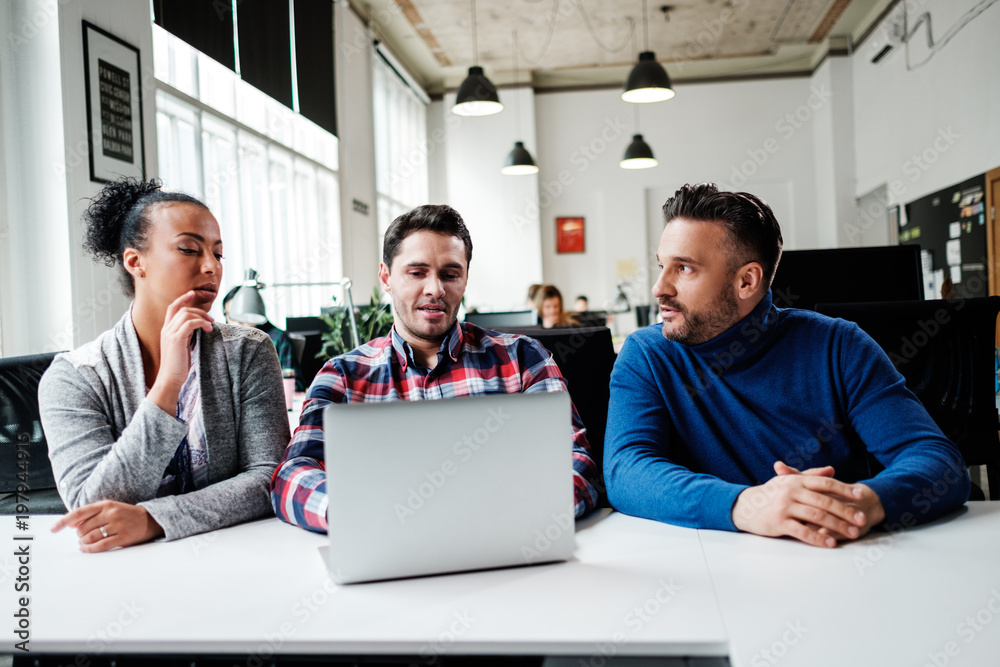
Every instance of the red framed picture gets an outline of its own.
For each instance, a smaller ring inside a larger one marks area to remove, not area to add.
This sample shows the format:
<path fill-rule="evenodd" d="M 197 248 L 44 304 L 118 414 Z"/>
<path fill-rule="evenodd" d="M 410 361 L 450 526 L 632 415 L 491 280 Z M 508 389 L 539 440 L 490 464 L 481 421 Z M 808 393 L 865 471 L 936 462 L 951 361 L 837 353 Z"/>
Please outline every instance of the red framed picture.
<path fill-rule="evenodd" d="M 582 217 L 556 217 L 556 231 L 557 253 L 581 253 L 585 252 L 585 219 Z"/>

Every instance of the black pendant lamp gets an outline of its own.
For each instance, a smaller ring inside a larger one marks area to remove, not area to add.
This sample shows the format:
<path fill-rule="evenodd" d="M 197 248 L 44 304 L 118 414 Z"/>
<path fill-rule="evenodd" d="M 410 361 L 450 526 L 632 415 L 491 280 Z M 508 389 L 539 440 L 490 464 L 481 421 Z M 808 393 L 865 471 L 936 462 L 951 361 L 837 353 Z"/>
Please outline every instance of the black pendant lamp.
<path fill-rule="evenodd" d="M 642 134 L 635 134 L 632 141 L 628 147 L 623 158 L 620 162 L 620 167 L 624 169 L 642 169 L 654 167 L 658 165 L 658 161 L 654 157 L 651 147 L 644 140 Z"/>
<path fill-rule="evenodd" d="M 539 169 L 535 164 L 534 160 L 522 141 L 515 141 L 514 147 L 507 156 L 505 163 L 501 170 L 503 175 L 529 175 L 538 173 Z M 517 33 L 516 28 L 513 32 L 514 53 L 515 85 L 518 81 L 519 73 L 517 55 L 518 48 Z M 520 136 L 520 111 L 518 102 L 515 96 L 515 116 L 518 136 Z"/>
<path fill-rule="evenodd" d="M 455 104 L 452 108 L 452 112 L 461 116 L 484 116 L 499 113 L 504 107 L 500 102 L 496 88 L 490 80 L 485 76 L 483 68 L 478 65 L 478 54 L 475 0 L 472 0 L 472 30 L 474 57 L 477 64 L 469 68 L 468 76 L 462 83 L 458 90 Z"/>
<path fill-rule="evenodd" d="M 657 166 L 658 162 L 655 158 L 651 148 L 644 140 L 639 128 L 639 111 L 638 107 L 634 107 L 634 117 L 636 134 L 633 135 L 633 140 L 627 148 L 623 158 L 619 163 L 621 168 L 630 170 L 651 168 Z"/>
<path fill-rule="evenodd" d="M 508 155 L 502 168 L 501 173 L 507 175 L 528 175 L 538 173 L 539 169 L 535 164 L 531 155 L 524 146 L 523 141 L 516 141 L 514 147 Z"/>
<path fill-rule="evenodd" d="M 654 52 L 648 50 L 648 30 L 646 10 L 646 0 L 642 0 L 643 25 L 644 33 L 644 51 L 639 54 L 637 63 L 631 71 L 626 82 L 624 91 L 621 95 L 622 100 L 632 103 L 648 103 L 669 100 L 675 96 L 670 79 L 666 71 L 656 59 Z M 665 15 L 669 9 L 664 8 Z"/>

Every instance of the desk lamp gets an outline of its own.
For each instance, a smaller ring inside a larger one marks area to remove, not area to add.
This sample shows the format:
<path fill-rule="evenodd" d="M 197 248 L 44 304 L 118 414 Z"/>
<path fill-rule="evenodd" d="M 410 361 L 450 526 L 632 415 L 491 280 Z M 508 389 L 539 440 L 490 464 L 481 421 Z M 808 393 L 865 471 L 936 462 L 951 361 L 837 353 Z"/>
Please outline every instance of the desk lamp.
<path fill-rule="evenodd" d="M 245 271 L 244 282 L 236 293 L 230 305 L 230 318 L 237 321 L 255 325 L 260 325 L 266 323 L 265 306 L 258 291 L 268 286 L 258 280 L 258 272 L 250 268 Z M 271 287 L 292 287 L 331 286 L 335 285 L 343 287 L 347 302 L 349 320 L 354 347 L 359 347 L 360 343 L 351 290 L 352 281 L 346 277 L 339 281 L 321 282 L 274 283 Z"/>

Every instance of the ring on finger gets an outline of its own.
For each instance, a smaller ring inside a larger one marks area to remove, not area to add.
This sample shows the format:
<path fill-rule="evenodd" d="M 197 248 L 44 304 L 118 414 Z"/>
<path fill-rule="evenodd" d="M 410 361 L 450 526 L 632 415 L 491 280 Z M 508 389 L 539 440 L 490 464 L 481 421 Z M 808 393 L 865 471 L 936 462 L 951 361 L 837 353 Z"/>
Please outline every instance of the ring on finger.
<path fill-rule="evenodd" d="M 99 529 L 101 533 L 104 538 L 108 538 L 109 536 L 105 525 L 100 525 Z"/>

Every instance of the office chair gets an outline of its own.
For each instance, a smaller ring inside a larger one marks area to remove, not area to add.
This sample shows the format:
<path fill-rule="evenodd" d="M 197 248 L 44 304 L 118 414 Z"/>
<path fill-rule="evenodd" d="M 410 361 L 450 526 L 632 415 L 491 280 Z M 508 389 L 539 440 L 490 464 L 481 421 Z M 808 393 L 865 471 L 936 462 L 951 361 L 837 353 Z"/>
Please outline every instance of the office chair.
<path fill-rule="evenodd" d="M 790 250 L 783 253 L 771 284 L 774 305 L 780 308 L 790 307 L 815 310 L 818 303 L 847 303 L 922 300 L 924 295 L 920 247 L 912 245 L 807 250 Z"/>
<path fill-rule="evenodd" d="M 906 385 L 918 398 L 947 437 L 957 445 L 967 465 L 985 465 L 991 500 L 1000 499 L 1000 443 L 995 388 L 994 361 L 997 317 L 1000 312 L 1000 296 L 966 299 L 843 304 L 817 304 L 817 312 L 854 321 L 880 345 L 906 380 Z"/>
<path fill-rule="evenodd" d="M 42 375 L 51 363 L 56 353 L 0 358 L 0 515 L 25 513 L 16 510 L 19 504 L 26 505 L 31 514 L 61 514 L 67 511 L 58 494 L 48 455 L 46 439 L 42 430 L 38 400 L 38 385 Z M 16 494 L 18 484 L 26 483 L 28 489 L 26 502 Z"/>
<path fill-rule="evenodd" d="M 297 385 L 303 391 L 307 391 L 313 380 L 326 361 L 316 357 L 323 347 L 322 334 L 329 330 L 324 321 L 317 317 L 288 317 L 286 321 L 286 335 L 292 336 L 293 349 L 298 356 Z"/>
<path fill-rule="evenodd" d="M 591 448 L 591 455 L 597 467 L 599 484 L 603 485 L 602 462 L 610 392 L 610 376 L 616 358 L 610 329 L 603 327 L 544 329 L 539 327 L 501 328 L 505 333 L 520 333 L 537 340 L 550 352 L 567 381 L 569 393 L 587 430 L 587 438 Z M 598 506 L 608 506 L 603 488 L 599 488 Z"/>

